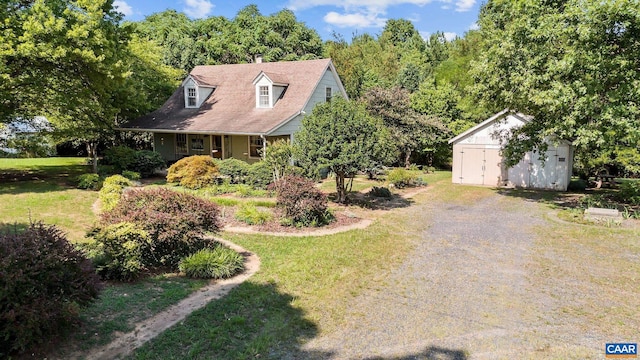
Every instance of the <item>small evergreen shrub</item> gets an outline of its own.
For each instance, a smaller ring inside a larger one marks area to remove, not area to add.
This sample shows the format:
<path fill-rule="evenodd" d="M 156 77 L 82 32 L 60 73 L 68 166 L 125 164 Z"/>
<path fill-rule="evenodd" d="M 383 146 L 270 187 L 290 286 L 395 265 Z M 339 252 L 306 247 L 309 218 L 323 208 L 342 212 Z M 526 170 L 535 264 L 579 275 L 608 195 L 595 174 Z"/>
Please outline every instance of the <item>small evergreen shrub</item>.
<path fill-rule="evenodd" d="M 91 173 L 92 174 L 84 174 L 80 175 L 76 178 L 77 184 L 77 188 L 82 189 L 95 190 L 99 190 L 102 186 L 102 180 L 100 177 L 100 175 Z"/>
<path fill-rule="evenodd" d="M 272 214 L 270 211 L 258 209 L 255 205 L 246 203 L 241 205 L 235 214 L 235 218 L 240 221 L 244 222 L 250 225 L 260 225 L 266 223 L 272 219 Z"/>
<path fill-rule="evenodd" d="M 219 245 L 212 249 L 203 249 L 182 259 L 179 266 L 179 270 L 184 273 L 189 277 L 194 278 L 211 279 L 228 278 L 240 272 L 244 269 L 244 259 L 242 255 L 231 249 Z"/>
<path fill-rule="evenodd" d="M 130 148 L 126 146 L 115 146 L 106 150 L 102 159 L 105 165 L 109 165 L 113 166 L 116 172 L 121 172 L 124 170 L 129 170 L 131 165 L 135 160 L 135 156 L 136 150 Z"/>
<path fill-rule="evenodd" d="M 401 168 L 397 168 L 392 170 L 388 173 L 387 178 L 388 183 L 392 184 L 398 188 L 402 188 L 414 185 L 417 177 L 414 173 Z"/>
<path fill-rule="evenodd" d="M 246 178 L 250 171 L 251 165 L 244 161 L 238 159 L 232 158 L 227 159 L 216 162 L 218 163 L 219 171 L 221 175 L 228 178 L 231 184 L 240 184 L 244 183 Z"/>
<path fill-rule="evenodd" d="M 219 231 L 221 224 L 218 206 L 210 201 L 182 192 L 177 192 L 164 188 L 129 190 L 113 210 L 101 214 L 101 226 L 127 222 L 134 223 L 138 228 L 146 231 L 149 235 L 150 249 L 149 253 L 143 253 L 143 264 L 148 267 L 167 266 L 176 269 L 180 259 L 201 249 L 210 246 L 213 240 L 204 237 L 202 233 Z"/>
<path fill-rule="evenodd" d="M 0 233 L 0 358 L 8 357 L 11 352 L 22 351 L 31 345 L 42 341 L 51 335 L 57 334 L 59 330 L 77 320 L 78 307 L 86 306 L 96 298 L 102 286 L 89 260 L 69 243 L 62 232 L 54 226 L 35 223 L 22 232 Z"/>
<path fill-rule="evenodd" d="M 211 156 L 203 155 L 194 155 L 182 159 L 173 164 L 168 170 L 167 178 L 167 182 L 172 183 L 177 183 L 182 186 L 191 189 L 198 189 L 212 185 L 216 183 L 216 180 L 219 175 L 219 169 Z"/>
<path fill-rule="evenodd" d="M 327 199 L 326 195 L 316 188 L 313 181 L 297 176 L 286 176 L 269 187 L 276 190 L 277 198 L 277 205 L 281 207 L 284 211 L 284 216 L 290 219 L 293 224 L 297 226 L 319 226 L 328 223 L 330 218 L 327 208 Z"/>
<path fill-rule="evenodd" d="M 587 181 L 583 179 L 574 179 L 576 180 L 571 180 L 568 186 L 568 190 L 573 191 L 585 191 L 587 187 Z"/>
<path fill-rule="evenodd" d="M 142 177 L 148 177 L 152 175 L 156 169 L 163 167 L 167 164 L 159 153 L 147 150 L 136 150 L 123 146 L 116 146 L 106 150 L 103 159 L 104 164 L 113 166 L 115 171 L 116 172 L 120 173 L 124 171 L 134 171 L 139 172 Z"/>
<path fill-rule="evenodd" d="M 386 187 L 378 187 L 374 186 L 369 192 L 369 195 L 376 197 L 388 198 L 392 198 L 392 194 L 390 190 Z"/>
<path fill-rule="evenodd" d="M 620 186 L 619 192 L 617 193 L 617 197 L 619 201 L 633 205 L 640 205 L 640 180 L 633 180 L 629 181 L 624 181 Z"/>
<path fill-rule="evenodd" d="M 145 258 L 148 258 L 151 251 L 149 234 L 132 223 L 128 222 L 122 222 L 105 226 L 91 235 L 95 241 L 94 245 L 94 251 L 90 253 L 96 267 L 97 272 L 104 280 L 115 280 L 128 281 L 135 280 L 145 268 Z"/>
<path fill-rule="evenodd" d="M 246 183 L 251 186 L 257 189 L 266 189 L 273 181 L 273 175 L 271 167 L 264 161 L 262 161 L 251 164 L 248 173 L 246 177 Z"/>
<path fill-rule="evenodd" d="M 131 181 L 124 177 L 120 175 L 115 175 L 108 177 L 104 180 L 103 185 L 99 193 L 99 198 L 101 201 L 102 205 L 101 209 L 104 211 L 108 211 L 114 208 L 120 200 L 125 188 L 133 185 Z"/>
<path fill-rule="evenodd" d="M 122 172 L 122 176 L 132 181 L 136 181 L 141 179 L 141 174 L 138 172 L 126 170 L 125 170 L 123 171 Z"/>

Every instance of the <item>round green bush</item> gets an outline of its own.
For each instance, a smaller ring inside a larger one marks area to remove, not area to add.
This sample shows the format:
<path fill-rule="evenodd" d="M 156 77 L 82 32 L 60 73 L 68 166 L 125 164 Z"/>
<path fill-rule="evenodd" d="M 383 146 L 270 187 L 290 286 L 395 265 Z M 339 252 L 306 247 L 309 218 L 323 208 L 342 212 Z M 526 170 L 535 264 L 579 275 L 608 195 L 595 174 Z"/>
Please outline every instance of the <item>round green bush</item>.
<path fill-rule="evenodd" d="M 404 169 L 400 168 L 396 168 L 388 173 L 387 178 L 388 183 L 392 184 L 398 188 L 403 188 L 409 186 L 415 185 L 415 183 L 417 176 L 413 173 Z"/>
<path fill-rule="evenodd" d="M 218 165 L 220 174 L 228 178 L 231 184 L 239 184 L 244 183 L 247 176 L 250 172 L 251 166 L 247 162 L 237 159 L 233 158 L 229 158 L 224 160 L 218 161 Z"/>
<path fill-rule="evenodd" d="M 22 232 L 0 232 L 0 358 L 9 357 L 12 352 L 21 351 L 31 345 L 45 340 L 51 335 L 57 335 L 61 329 L 77 320 L 78 308 L 87 305 L 97 298 L 102 286 L 91 263 L 81 251 L 75 249 L 67 240 L 64 234 L 54 226 L 35 223 Z"/>
<path fill-rule="evenodd" d="M 384 187 L 378 187 L 374 186 L 369 192 L 370 195 L 376 197 L 389 198 L 393 197 L 391 192 L 388 188 Z"/>
<path fill-rule="evenodd" d="M 251 186 L 258 189 L 266 189 L 273 181 L 273 173 L 271 167 L 267 163 L 263 161 L 259 161 L 251 165 L 250 166 L 246 179 L 246 183 Z"/>
<path fill-rule="evenodd" d="M 191 255 L 186 257 L 180 262 L 179 269 L 189 277 L 194 278 L 212 279 L 227 278 L 232 276 L 240 272 L 244 269 L 244 259 L 242 255 L 233 250 L 220 245 L 212 249 L 203 249 Z"/>
<path fill-rule="evenodd" d="M 109 225 L 107 225 L 93 234 L 95 250 L 92 254 L 97 273 L 105 280 L 113 280 L 128 281 L 135 280 L 145 268 L 144 259 L 146 254 L 150 252 L 151 243 L 149 235 L 146 231 L 139 228 L 134 224 L 129 222 L 123 222 Z"/>
<path fill-rule="evenodd" d="M 83 174 L 78 176 L 76 180 L 77 182 L 77 186 L 79 189 L 98 190 L 102 187 L 102 180 L 98 174 L 89 173 L 91 174 Z"/>

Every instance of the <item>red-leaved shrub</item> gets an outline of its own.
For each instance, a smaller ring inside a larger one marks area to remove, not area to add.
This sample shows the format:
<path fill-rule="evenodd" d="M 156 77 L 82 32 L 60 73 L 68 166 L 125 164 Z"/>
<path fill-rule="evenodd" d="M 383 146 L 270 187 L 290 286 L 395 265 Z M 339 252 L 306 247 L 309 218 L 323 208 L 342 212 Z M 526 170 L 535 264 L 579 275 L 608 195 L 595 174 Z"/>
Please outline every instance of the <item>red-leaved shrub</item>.
<path fill-rule="evenodd" d="M 61 328 L 77 320 L 78 307 L 87 305 L 96 298 L 102 286 L 90 260 L 72 246 L 58 228 L 40 223 L 30 225 L 25 231 L 0 233 L 0 358 L 6 357 L 11 352 L 24 350 L 31 344 L 43 341 L 49 336 Z"/>
<path fill-rule="evenodd" d="M 180 259 L 210 245 L 213 240 L 203 238 L 203 232 L 218 232 L 221 226 L 218 206 L 210 201 L 188 194 L 174 191 L 164 188 L 131 190 L 127 192 L 115 208 L 102 214 L 101 221 L 103 225 L 115 224 L 125 222 L 133 223 L 148 233 L 150 244 L 143 250 L 142 259 L 145 266 L 168 266 L 176 270 Z"/>
<path fill-rule="evenodd" d="M 295 225 L 304 226 L 318 226 L 329 222 L 330 215 L 327 209 L 327 199 L 326 195 L 316 188 L 314 182 L 308 179 L 298 176 L 286 176 L 270 186 L 270 189 L 275 190 L 277 197 L 277 205 L 281 207 L 284 211 L 285 216 Z"/>

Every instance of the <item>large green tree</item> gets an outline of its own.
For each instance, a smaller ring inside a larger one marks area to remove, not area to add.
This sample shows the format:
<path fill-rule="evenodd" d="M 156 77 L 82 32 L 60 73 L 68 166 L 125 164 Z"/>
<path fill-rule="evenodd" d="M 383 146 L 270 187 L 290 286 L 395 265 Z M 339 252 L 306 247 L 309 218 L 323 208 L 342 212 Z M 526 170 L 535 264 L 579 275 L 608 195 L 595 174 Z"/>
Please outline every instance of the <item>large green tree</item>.
<path fill-rule="evenodd" d="M 361 97 L 368 112 L 373 116 L 381 118 L 384 125 L 389 129 L 394 144 L 402 155 L 402 163 L 407 169 L 410 165 L 411 157 L 414 152 L 428 151 L 431 156 L 438 147 L 447 146 L 446 140 L 450 134 L 444 124 L 436 117 L 426 116 L 415 111 L 411 106 L 409 92 L 403 88 L 393 87 L 388 89 L 380 88 L 375 88 L 368 91 Z"/>
<path fill-rule="evenodd" d="M 490 0 L 483 6 L 479 21 L 482 44 L 481 55 L 473 66 L 473 76 L 477 83 L 476 92 L 481 100 L 534 116 L 534 120 L 511 134 L 505 152 L 511 164 L 517 162 L 525 152 L 537 146 L 544 148 L 544 139 L 552 135 L 572 141 L 579 151 L 596 153 L 615 146 L 638 148 L 640 136 L 640 3 L 636 0 L 570 0 L 552 1 L 530 0 Z"/>
<path fill-rule="evenodd" d="M 388 131 L 378 120 L 368 115 L 363 105 L 356 102 L 350 102 L 340 97 L 336 97 L 329 102 L 316 105 L 312 113 L 303 119 L 301 130 L 295 135 L 294 152 L 296 160 L 306 169 L 316 169 L 327 168 L 336 175 L 336 202 L 345 203 L 348 185 L 344 179 L 355 176 L 356 172 L 369 170 L 381 162 L 388 162 L 391 146 Z"/>

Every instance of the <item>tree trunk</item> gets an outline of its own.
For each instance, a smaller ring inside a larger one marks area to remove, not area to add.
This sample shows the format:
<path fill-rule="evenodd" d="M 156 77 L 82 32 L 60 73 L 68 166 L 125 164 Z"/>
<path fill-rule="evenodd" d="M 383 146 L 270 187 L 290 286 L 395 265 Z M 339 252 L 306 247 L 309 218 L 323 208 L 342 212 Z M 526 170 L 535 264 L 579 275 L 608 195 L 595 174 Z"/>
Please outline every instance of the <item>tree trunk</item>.
<path fill-rule="evenodd" d="M 407 149 L 405 153 L 405 157 L 404 161 L 405 169 L 409 169 L 410 165 L 410 158 L 412 151 L 409 149 Z"/>
<path fill-rule="evenodd" d="M 94 173 L 98 173 L 97 160 L 97 144 L 96 142 L 88 141 L 86 144 L 87 150 L 89 157 L 91 157 L 92 168 L 92 172 Z"/>
<path fill-rule="evenodd" d="M 346 196 L 344 182 L 345 175 L 342 173 L 336 172 L 336 188 L 337 196 L 336 201 L 339 203 L 344 203 L 346 199 Z"/>

